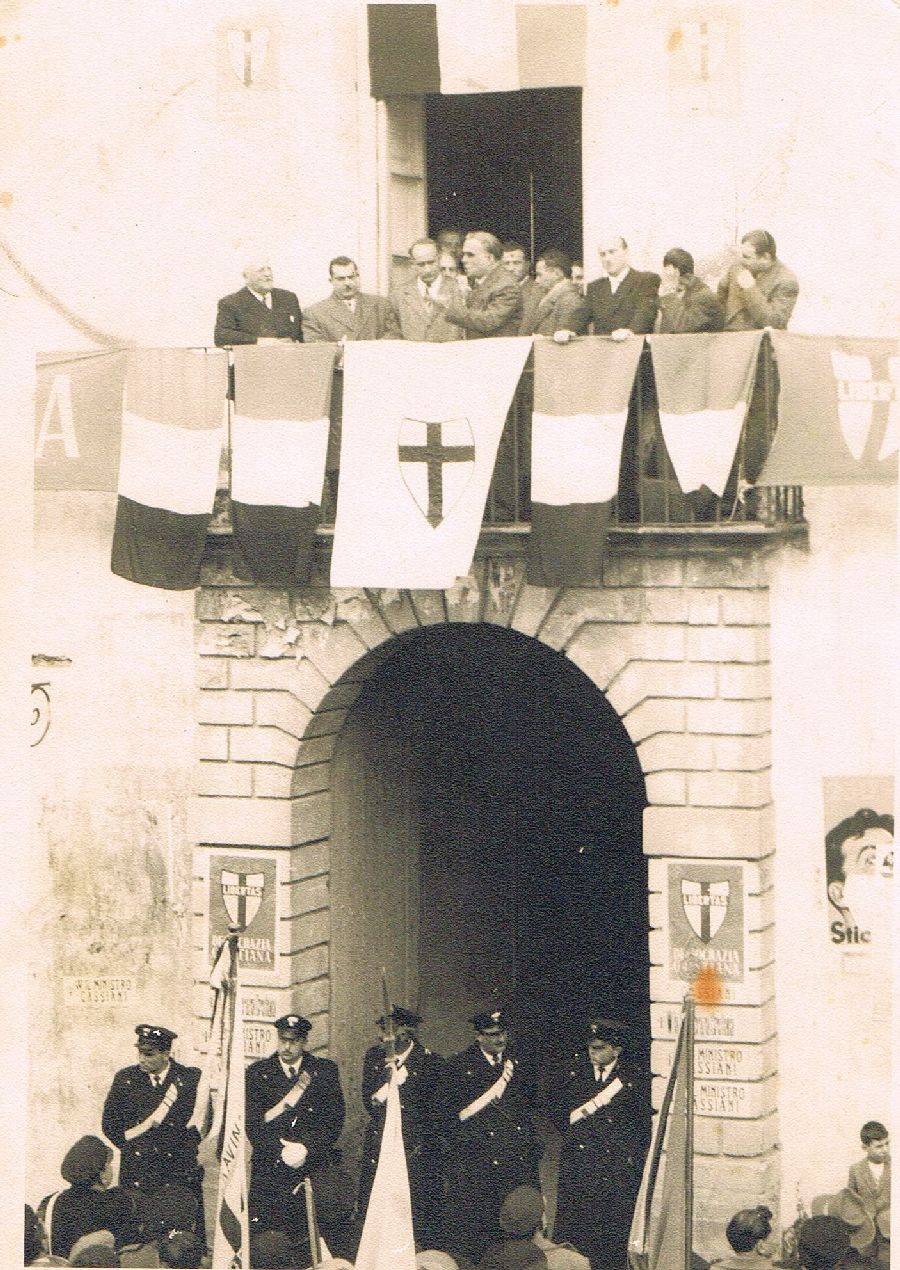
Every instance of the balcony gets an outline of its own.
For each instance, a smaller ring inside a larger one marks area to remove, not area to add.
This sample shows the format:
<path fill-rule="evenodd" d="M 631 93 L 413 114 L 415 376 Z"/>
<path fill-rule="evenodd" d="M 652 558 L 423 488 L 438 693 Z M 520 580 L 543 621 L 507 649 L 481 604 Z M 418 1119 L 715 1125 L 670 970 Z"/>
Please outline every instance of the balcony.
<path fill-rule="evenodd" d="M 612 551 L 673 550 L 688 552 L 747 547 L 768 538 L 806 537 L 801 486 L 753 488 L 777 426 L 777 369 L 768 335 L 763 335 L 754 392 L 724 497 L 685 495 L 680 488 L 663 439 L 649 347 L 643 350 L 631 399 L 618 487 L 609 536 Z M 507 419 L 484 514 L 477 555 L 520 556 L 530 529 L 530 435 L 533 394 L 533 370 L 530 356 L 518 385 Z M 333 534 L 339 473 L 335 482 L 326 478 L 318 537 L 321 554 L 328 555 Z M 227 480 L 221 480 L 209 543 L 224 545 L 231 531 Z M 336 382 L 332 422 L 338 422 L 342 394 Z"/>

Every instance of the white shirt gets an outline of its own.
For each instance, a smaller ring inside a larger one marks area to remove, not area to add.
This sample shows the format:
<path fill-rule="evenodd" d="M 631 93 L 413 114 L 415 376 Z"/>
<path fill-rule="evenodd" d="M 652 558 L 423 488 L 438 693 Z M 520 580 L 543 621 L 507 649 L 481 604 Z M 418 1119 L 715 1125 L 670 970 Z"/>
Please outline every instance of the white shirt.
<path fill-rule="evenodd" d="M 168 1077 L 170 1065 L 167 1061 L 166 1066 L 159 1072 L 152 1074 L 148 1074 L 152 1083 L 155 1087 L 161 1087 L 165 1082 Z"/>
<path fill-rule="evenodd" d="M 294 1064 L 285 1064 L 279 1057 L 279 1062 L 286 1077 L 291 1078 L 291 1069 L 293 1066 L 294 1072 L 294 1079 L 299 1072 L 302 1062 L 302 1057 L 295 1060 Z"/>
<path fill-rule="evenodd" d="M 482 1049 L 481 1051 L 484 1056 L 491 1065 L 497 1067 L 502 1067 L 503 1063 L 503 1055 L 502 1053 L 498 1055 L 489 1053 Z"/>
<path fill-rule="evenodd" d="M 248 288 L 254 296 L 264 304 L 270 311 L 272 307 L 272 301 L 271 292 L 261 294 L 253 290 L 252 288 Z"/>
<path fill-rule="evenodd" d="M 605 1067 L 601 1067 L 595 1064 L 592 1064 L 594 1072 L 595 1078 L 599 1083 L 605 1080 L 610 1076 L 615 1065 L 615 1060 Z"/>
<path fill-rule="evenodd" d="M 880 1182 L 884 1169 L 884 1162 L 879 1162 L 867 1161 L 869 1169 L 872 1173 L 876 1183 Z"/>
<path fill-rule="evenodd" d="M 630 267 L 625 267 L 619 274 L 614 277 L 610 276 L 609 280 L 612 294 L 615 294 L 618 288 L 627 276 L 630 271 Z"/>

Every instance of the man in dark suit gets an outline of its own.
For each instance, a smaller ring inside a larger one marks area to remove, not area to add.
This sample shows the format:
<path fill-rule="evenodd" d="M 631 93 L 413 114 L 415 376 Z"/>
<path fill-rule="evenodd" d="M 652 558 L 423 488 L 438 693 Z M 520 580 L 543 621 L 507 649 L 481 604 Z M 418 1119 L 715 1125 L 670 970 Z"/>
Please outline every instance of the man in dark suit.
<path fill-rule="evenodd" d="M 133 1187 L 151 1195 L 170 1183 L 186 1186 L 197 1196 L 199 1208 L 199 1232 L 203 1234 L 202 1213 L 202 1170 L 197 1164 L 198 1130 L 189 1124 L 194 1113 L 200 1074 L 200 1068 L 185 1066 L 171 1058 L 171 1045 L 177 1034 L 164 1027 L 142 1024 L 135 1029 L 137 1036 L 138 1063 L 117 1072 L 104 1104 L 102 1116 L 102 1132 L 120 1150 L 119 1185 L 124 1188 Z"/>
<path fill-rule="evenodd" d="M 307 1053 L 305 1044 L 312 1025 L 308 1019 L 293 1013 L 276 1019 L 277 1053 L 251 1064 L 246 1073 L 246 1130 L 252 1149 L 249 1203 L 251 1230 L 285 1229 L 301 1240 L 308 1238 L 303 1180 L 310 1175 L 315 1189 L 317 1172 L 334 1158 L 334 1146 L 344 1126 L 345 1105 L 336 1063 Z"/>
<path fill-rule="evenodd" d="M 522 299 L 517 279 L 501 264 L 502 248 L 496 236 L 485 231 L 475 231 L 468 234 L 463 244 L 462 261 L 470 286 L 466 293 L 435 295 L 435 301 L 444 311 L 446 319 L 462 331 L 461 338 L 469 339 L 518 335 L 522 309 Z"/>
<path fill-rule="evenodd" d="M 471 1020 L 477 1034 L 474 1043 L 446 1062 L 446 1085 L 449 1132 L 448 1183 L 445 1245 L 455 1258 L 477 1264 L 487 1245 L 502 1238 L 499 1217 L 504 1198 L 519 1185 L 539 1185 L 537 1169 L 540 1153 L 532 1116 L 536 1082 L 524 1059 L 511 1051 L 508 1019 L 501 1009 L 478 1012 Z"/>
<path fill-rule="evenodd" d="M 602 241 L 598 254 L 607 276 L 592 281 L 587 285 L 586 294 L 591 310 L 592 328 L 594 335 L 610 335 L 619 341 L 633 334 L 647 334 L 653 332 L 658 304 L 659 274 L 636 271 L 630 267 L 627 243 L 623 237 L 616 236 Z"/>
<path fill-rule="evenodd" d="M 442 342 L 460 339 L 460 331 L 446 320 L 442 310 L 435 303 L 434 294 L 451 293 L 460 289 L 441 273 L 437 243 L 431 238 L 420 238 L 410 246 L 409 253 L 415 276 L 392 292 L 389 298 L 385 336 L 420 342 Z"/>
<path fill-rule="evenodd" d="M 394 1006 L 390 1014 L 377 1019 L 382 1041 L 369 1048 L 364 1056 L 362 1082 L 362 1102 L 369 1119 L 365 1134 L 359 1190 L 358 1208 L 361 1218 L 365 1215 L 377 1166 L 385 1120 L 389 1075 L 392 1066 L 397 1068 L 404 1145 L 409 1181 L 414 1231 L 417 1244 L 427 1248 L 441 1247 L 443 1190 L 440 1145 L 444 1064 L 442 1059 L 422 1045 L 415 1032 L 422 1016 L 401 1006 Z"/>
<path fill-rule="evenodd" d="M 243 272 L 246 285 L 238 291 L 222 298 L 218 305 L 213 342 L 218 346 L 245 344 L 299 341 L 303 340 L 301 311 L 297 296 L 292 292 L 273 287 L 273 273 L 270 264 L 253 262 Z"/>
<path fill-rule="evenodd" d="M 569 1242 L 590 1259 L 592 1270 L 621 1270 L 626 1265 L 628 1237 L 649 1137 L 649 1100 L 645 1082 L 621 1059 L 627 1029 L 621 1022 L 600 1018 L 589 1021 L 585 1046 L 563 1070 L 551 1098 L 552 1113 L 563 1136 L 554 1238 Z"/>
<path fill-rule="evenodd" d="M 332 295 L 310 306 L 304 314 L 303 323 L 304 339 L 308 342 L 328 342 L 342 344 L 349 340 L 374 340 L 384 337 L 387 317 L 387 303 L 382 297 L 361 292 L 357 265 L 348 256 L 338 256 L 329 263 L 329 276 L 332 287 Z"/>
<path fill-rule="evenodd" d="M 501 263 L 516 278 L 522 300 L 522 312 L 520 318 L 519 334 L 524 335 L 532 334 L 530 325 L 533 319 L 533 314 L 541 295 L 535 280 L 531 275 L 529 259 L 522 244 L 514 241 L 508 241 L 501 244 L 502 252 Z"/>

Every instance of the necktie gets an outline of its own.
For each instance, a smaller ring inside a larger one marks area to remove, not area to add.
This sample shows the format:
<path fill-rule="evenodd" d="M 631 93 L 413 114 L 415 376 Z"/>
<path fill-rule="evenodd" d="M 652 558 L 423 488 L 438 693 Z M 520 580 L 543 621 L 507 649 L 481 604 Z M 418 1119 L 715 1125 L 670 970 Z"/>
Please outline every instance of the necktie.
<path fill-rule="evenodd" d="M 288 1073 L 291 1079 L 296 1078 L 297 1070 L 295 1066 L 289 1066 Z"/>

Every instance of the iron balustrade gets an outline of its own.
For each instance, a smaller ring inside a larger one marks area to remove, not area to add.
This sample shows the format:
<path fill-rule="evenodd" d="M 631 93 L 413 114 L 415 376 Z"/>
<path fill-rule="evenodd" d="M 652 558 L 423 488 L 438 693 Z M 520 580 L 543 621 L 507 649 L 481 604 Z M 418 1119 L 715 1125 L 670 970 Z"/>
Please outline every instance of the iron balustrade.
<path fill-rule="evenodd" d="M 667 527 L 704 529 L 746 526 L 784 526 L 803 523 L 803 495 L 801 486 L 758 487 L 754 485 L 776 430 L 778 382 L 777 368 L 768 334 L 764 334 L 760 348 L 755 387 L 724 496 L 683 494 L 667 452 L 660 425 L 658 405 L 649 346 L 643 349 L 630 400 L 618 489 L 611 525 L 622 530 Z M 530 355 L 508 412 L 482 522 L 484 530 L 525 532 L 530 522 L 530 440 L 533 393 L 533 360 Z M 328 533 L 334 524 L 339 472 L 326 476 L 320 527 Z M 332 445 L 341 425 L 342 371 L 336 368 L 332 410 Z M 228 530 L 227 477 L 223 469 L 222 489 L 213 530 Z"/>

